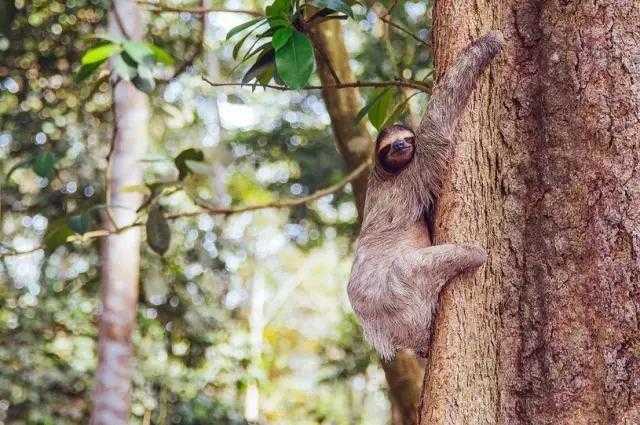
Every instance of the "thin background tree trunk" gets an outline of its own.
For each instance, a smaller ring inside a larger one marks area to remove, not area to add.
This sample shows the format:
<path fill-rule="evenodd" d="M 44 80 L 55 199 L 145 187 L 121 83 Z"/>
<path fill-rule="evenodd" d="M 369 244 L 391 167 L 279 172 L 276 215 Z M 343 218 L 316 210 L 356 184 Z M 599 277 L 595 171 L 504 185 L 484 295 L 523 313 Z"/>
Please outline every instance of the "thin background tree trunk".
<path fill-rule="evenodd" d="M 489 262 L 479 273 L 453 281 L 443 294 L 422 397 L 421 424 L 640 424 L 640 334 L 639 330 L 640 280 L 640 4 L 637 0 L 545 1 L 500 0 L 468 2 L 438 0 L 434 8 L 436 61 L 439 76 L 468 42 L 491 29 L 502 29 L 508 44 L 477 89 L 459 133 L 458 158 L 439 206 L 436 233 L 437 243 L 475 241 L 489 248 Z"/>
<path fill-rule="evenodd" d="M 356 123 L 356 116 L 363 105 L 358 88 L 342 89 L 324 88 L 322 93 L 331 121 L 336 144 L 346 163 L 349 170 L 353 170 L 369 157 L 373 148 L 373 142 L 364 122 Z M 416 423 L 416 413 L 423 373 L 423 367 L 411 352 L 400 352 L 392 362 L 382 362 L 389 388 L 389 392 L 392 404 L 392 422 L 396 425 L 412 425 Z M 327 60 L 342 83 L 355 81 L 349 62 L 349 56 L 345 46 L 340 23 L 334 19 L 313 27 L 310 34 L 317 52 L 316 59 L 318 66 L 318 74 L 324 87 L 336 84 Z M 365 202 L 367 175 L 363 175 L 353 182 L 353 188 L 360 221 L 361 220 Z"/>
<path fill-rule="evenodd" d="M 129 422 L 132 357 L 132 334 L 135 327 L 140 259 L 141 227 L 136 227 L 103 239 L 101 264 L 102 306 L 99 335 L 99 360 L 91 421 L 93 425 L 123 425 Z M 141 160 L 147 149 L 148 141 L 147 126 L 150 114 L 147 96 L 135 88 L 130 82 L 119 79 L 113 87 L 114 135 L 107 176 L 107 202 L 110 207 L 104 224 L 108 228 L 121 227 L 132 223 L 136 217 L 136 211 L 142 200 L 142 194 L 124 190 L 128 186 L 143 184 L 143 169 Z M 141 15 L 135 2 L 130 0 L 117 0 L 112 3 L 112 9 L 109 16 L 110 35 L 137 40 L 142 39 L 144 33 Z"/>

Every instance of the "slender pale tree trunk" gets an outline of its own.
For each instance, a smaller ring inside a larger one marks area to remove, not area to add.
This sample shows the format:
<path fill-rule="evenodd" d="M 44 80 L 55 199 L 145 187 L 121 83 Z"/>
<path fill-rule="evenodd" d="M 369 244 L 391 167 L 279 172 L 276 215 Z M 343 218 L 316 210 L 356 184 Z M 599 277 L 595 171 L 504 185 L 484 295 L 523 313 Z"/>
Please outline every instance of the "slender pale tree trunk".
<path fill-rule="evenodd" d="M 132 334 L 135 326 L 139 275 L 141 231 L 140 227 L 135 227 L 103 239 L 101 264 L 102 310 L 100 317 L 99 344 L 99 358 L 91 423 L 95 425 L 116 425 L 127 424 L 129 419 L 132 357 Z M 134 222 L 142 197 L 139 193 L 123 190 L 128 186 L 143 184 L 143 169 L 141 160 L 147 149 L 148 141 L 147 127 L 150 113 L 147 97 L 129 82 L 119 79 L 113 85 L 114 135 L 107 176 L 107 202 L 110 207 L 105 218 L 105 227 L 112 228 L 126 226 Z M 110 35 L 137 40 L 142 39 L 144 33 L 141 15 L 134 0 L 116 0 L 112 4 L 109 20 Z"/>
<path fill-rule="evenodd" d="M 454 280 L 443 293 L 431 356 L 427 366 L 420 418 L 422 424 L 640 424 L 640 145 L 640 4 L 637 0 L 549 1 L 484 0 L 472 1 L 439 0 L 434 8 L 436 65 L 440 76 L 455 56 L 471 40 L 491 29 L 502 29 L 508 45 L 479 85 L 458 134 L 458 156 L 437 213 L 436 243 L 476 241 L 488 248 L 489 261 L 480 273 Z"/>
<path fill-rule="evenodd" d="M 260 370 L 260 360 L 262 356 L 263 340 L 265 322 L 264 311 L 267 293 L 265 278 L 263 274 L 258 270 L 252 281 L 251 287 L 249 321 L 249 328 L 250 336 L 249 340 L 251 357 L 249 367 L 252 372 Z M 245 418 L 248 422 L 253 423 L 259 422 L 260 416 L 260 394 L 257 378 L 252 378 L 248 384 L 245 396 L 245 403 L 244 408 Z"/>
<path fill-rule="evenodd" d="M 349 170 L 353 170 L 370 156 L 373 145 L 370 135 L 363 121 L 356 124 L 356 116 L 363 105 L 358 88 L 341 89 L 325 88 L 322 93 L 331 121 L 336 144 L 346 163 Z M 412 425 L 416 423 L 416 412 L 423 373 L 423 367 L 412 353 L 400 352 L 394 361 L 382 363 L 389 388 L 389 392 L 392 404 L 392 420 L 394 425 Z M 349 56 L 343 39 L 342 30 L 338 21 L 331 20 L 312 28 L 311 35 L 317 53 L 318 73 L 324 87 L 337 84 L 333 75 L 334 71 L 341 82 L 349 82 L 355 80 L 349 64 Z M 361 220 L 366 192 L 367 174 L 354 181 L 353 186 L 359 216 Z"/>

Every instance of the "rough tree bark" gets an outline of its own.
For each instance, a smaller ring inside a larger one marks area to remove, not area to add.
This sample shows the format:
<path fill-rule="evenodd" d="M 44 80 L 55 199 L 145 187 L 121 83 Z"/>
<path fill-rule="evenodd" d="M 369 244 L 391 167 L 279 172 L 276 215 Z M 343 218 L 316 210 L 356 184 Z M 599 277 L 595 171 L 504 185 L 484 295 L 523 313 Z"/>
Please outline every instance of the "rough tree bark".
<path fill-rule="evenodd" d="M 639 330 L 640 286 L 640 3 L 636 0 L 602 0 L 588 1 L 493 0 L 467 1 L 439 0 L 434 8 L 436 61 L 439 76 L 468 42 L 490 29 L 502 29 L 508 45 L 478 86 L 458 135 L 458 157 L 439 205 L 436 227 L 436 243 L 476 241 L 488 248 L 489 260 L 482 272 L 453 281 L 443 294 L 423 390 L 420 422 L 429 424 L 640 424 L 640 334 Z"/>
<path fill-rule="evenodd" d="M 99 360 L 94 393 L 94 403 L 91 420 L 91 425 L 123 425 L 129 423 L 132 350 L 131 338 L 135 325 L 138 296 L 138 282 L 140 259 L 141 227 L 135 227 L 103 239 L 101 264 L 102 308 L 99 333 Z M 142 194 L 122 190 L 128 186 L 143 184 L 143 167 L 140 161 L 146 151 L 148 142 L 147 125 L 150 113 L 147 96 L 138 90 L 129 82 L 119 79 L 113 87 L 114 134 L 107 175 L 107 202 L 111 207 L 105 217 L 105 227 L 112 229 L 128 225 L 135 221 L 137 209 L 142 201 Z M 138 40 L 142 39 L 144 33 L 141 14 L 134 0 L 114 0 L 108 20 L 110 31 L 113 36 Z"/>
<path fill-rule="evenodd" d="M 344 159 L 349 170 L 353 170 L 370 157 L 373 142 L 364 122 L 355 124 L 357 114 L 362 105 L 360 94 L 358 88 L 342 89 L 325 88 L 322 92 L 324 101 L 331 119 L 333 131 L 337 147 Z M 394 425 L 414 425 L 416 421 L 416 412 L 423 373 L 423 367 L 411 353 L 402 352 L 391 362 L 382 364 L 389 387 L 389 392 L 392 404 L 392 421 Z M 349 57 L 344 41 L 341 27 L 338 21 L 331 20 L 313 27 L 310 32 L 317 54 L 318 74 L 324 87 L 334 85 L 336 82 L 329 64 L 341 82 L 355 81 L 349 62 Z M 361 221 L 366 192 L 367 175 L 364 174 L 353 183 L 359 219 Z"/>

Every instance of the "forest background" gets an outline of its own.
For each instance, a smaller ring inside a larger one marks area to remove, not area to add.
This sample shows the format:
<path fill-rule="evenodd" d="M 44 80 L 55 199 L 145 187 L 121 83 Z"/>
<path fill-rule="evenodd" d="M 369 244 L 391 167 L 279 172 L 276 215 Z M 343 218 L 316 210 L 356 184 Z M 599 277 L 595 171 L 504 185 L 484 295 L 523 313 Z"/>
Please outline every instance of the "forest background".
<path fill-rule="evenodd" d="M 141 19 L 134 23 L 146 44 L 126 45 L 127 37 L 115 38 L 109 28 L 109 1 L 20 1 L 0 3 L 0 168 L 2 173 L 0 275 L 0 422 L 10 424 L 72 424 L 88 422 L 97 367 L 101 277 L 100 234 L 107 213 L 106 182 L 109 155 L 116 130 L 112 86 L 116 80 L 131 80 L 149 101 L 148 136 L 148 148 L 134 166 L 145 173 L 142 182 L 124 187 L 123 192 L 143 195 L 144 202 L 136 217 L 146 223 L 146 243 L 141 248 L 139 297 L 136 305 L 130 423 L 153 424 L 246 423 L 389 423 L 391 412 L 385 376 L 374 354 L 363 340 L 344 293 L 359 219 L 351 181 L 362 176 L 363 167 L 349 157 L 347 167 L 336 147 L 329 114 L 320 90 L 299 87 L 324 84 L 315 69 L 329 64 L 329 73 L 348 72 L 347 81 L 363 81 L 362 94 L 348 90 L 354 106 L 342 124 L 365 134 L 389 121 L 418 115 L 426 100 L 432 68 L 428 45 L 429 5 L 424 1 L 365 5 L 318 1 L 298 10 L 307 14 L 333 6 L 318 18 L 341 24 L 345 34 L 314 63 L 314 51 L 301 39 L 302 60 L 280 66 L 277 81 L 260 74 L 257 78 L 292 90 L 266 89 L 249 75 L 273 41 L 261 16 L 270 2 L 136 3 Z M 230 214 L 217 212 L 191 213 L 215 206 L 225 209 L 303 198 L 329 187 L 329 194 L 291 206 Z M 214 87 L 211 83 L 238 83 L 244 78 L 251 86 Z M 132 258 L 126 253 L 115 259 L 114 267 L 121 268 Z M 415 402 L 421 372 L 417 369 L 411 396 Z M 305 33 L 292 27 L 294 38 Z M 346 46 L 350 56 L 338 56 Z"/>

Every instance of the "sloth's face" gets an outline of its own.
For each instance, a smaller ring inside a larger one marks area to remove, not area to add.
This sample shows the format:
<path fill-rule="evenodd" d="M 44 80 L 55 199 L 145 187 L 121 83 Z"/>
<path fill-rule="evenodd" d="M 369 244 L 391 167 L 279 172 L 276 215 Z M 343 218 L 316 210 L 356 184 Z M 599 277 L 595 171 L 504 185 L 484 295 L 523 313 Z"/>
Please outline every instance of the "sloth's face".
<path fill-rule="evenodd" d="M 379 135 L 376 144 L 376 157 L 377 161 L 384 170 L 392 174 L 396 174 L 403 170 L 413 159 L 415 148 L 415 140 L 413 131 L 401 125 L 393 125 L 383 130 Z"/>

